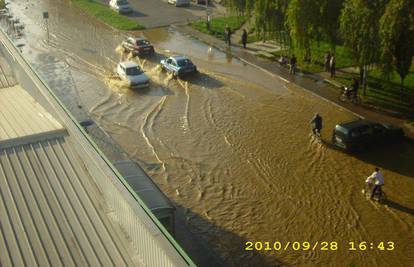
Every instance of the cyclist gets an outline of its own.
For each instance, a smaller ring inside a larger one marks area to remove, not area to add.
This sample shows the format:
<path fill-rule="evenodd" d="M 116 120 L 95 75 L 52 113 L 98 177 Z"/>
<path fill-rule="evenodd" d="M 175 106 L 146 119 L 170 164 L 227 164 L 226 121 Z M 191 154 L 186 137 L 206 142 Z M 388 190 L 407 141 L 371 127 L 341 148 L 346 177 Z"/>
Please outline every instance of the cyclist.
<path fill-rule="evenodd" d="M 384 179 L 383 175 L 380 171 L 379 168 L 375 168 L 375 170 L 368 178 L 367 176 L 366 182 L 367 184 L 371 184 L 374 183 L 374 187 L 371 194 L 371 200 L 377 193 L 380 197 L 382 194 L 382 188 L 381 188 L 384 184 Z"/>
<path fill-rule="evenodd" d="M 321 137 L 322 121 L 322 117 L 317 113 L 314 114 L 316 115 L 312 118 L 311 122 L 312 126 L 312 131 L 315 136 Z"/>

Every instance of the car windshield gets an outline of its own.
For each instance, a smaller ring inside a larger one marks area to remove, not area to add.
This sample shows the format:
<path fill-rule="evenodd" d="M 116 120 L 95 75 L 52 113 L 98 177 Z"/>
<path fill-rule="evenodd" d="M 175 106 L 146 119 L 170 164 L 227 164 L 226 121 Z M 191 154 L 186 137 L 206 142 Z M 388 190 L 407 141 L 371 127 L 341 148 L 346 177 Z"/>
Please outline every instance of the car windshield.
<path fill-rule="evenodd" d="M 128 2 L 125 0 L 118 0 L 117 3 L 117 5 L 128 5 Z"/>
<path fill-rule="evenodd" d="M 141 40 L 137 40 L 136 43 L 138 45 L 142 46 L 149 45 L 149 42 L 146 40 L 139 39 Z"/>
<path fill-rule="evenodd" d="M 138 67 L 128 67 L 130 68 L 126 68 L 126 75 L 130 76 L 134 76 L 142 74 L 142 70 Z"/>
<path fill-rule="evenodd" d="M 373 132 L 371 127 L 369 126 L 362 126 L 358 128 L 352 130 L 351 135 L 353 137 L 367 136 L 372 135 Z"/>
<path fill-rule="evenodd" d="M 181 60 L 177 60 L 177 65 L 181 67 L 188 66 L 189 66 L 193 65 L 191 61 L 188 59 L 179 59 Z"/>

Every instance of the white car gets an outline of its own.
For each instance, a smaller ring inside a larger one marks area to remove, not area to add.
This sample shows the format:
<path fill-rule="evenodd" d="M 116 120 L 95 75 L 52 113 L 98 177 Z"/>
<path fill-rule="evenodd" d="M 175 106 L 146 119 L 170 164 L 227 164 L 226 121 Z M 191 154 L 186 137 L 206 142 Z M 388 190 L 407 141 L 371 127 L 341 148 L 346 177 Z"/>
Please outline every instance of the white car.
<path fill-rule="evenodd" d="M 168 3 L 173 4 L 176 6 L 189 6 L 190 4 L 190 0 L 168 0 Z"/>
<path fill-rule="evenodd" d="M 124 13 L 130 13 L 133 11 L 129 4 L 127 0 L 110 0 L 109 4 L 110 8 L 117 12 L 121 14 Z"/>
<path fill-rule="evenodd" d="M 121 79 L 128 82 L 131 88 L 144 88 L 149 87 L 150 84 L 149 79 L 142 70 L 137 63 L 130 61 L 126 61 L 128 62 L 122 62 L 118 64 L 117 69 L 117 73 L 120 78 Z"/>

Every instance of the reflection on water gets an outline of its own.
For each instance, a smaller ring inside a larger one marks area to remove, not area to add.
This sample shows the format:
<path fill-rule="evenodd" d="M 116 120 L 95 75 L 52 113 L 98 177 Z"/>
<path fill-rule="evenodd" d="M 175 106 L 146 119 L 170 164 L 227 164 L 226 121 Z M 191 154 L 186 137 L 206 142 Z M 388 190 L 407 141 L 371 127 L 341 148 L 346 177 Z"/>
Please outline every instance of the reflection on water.
<path fill-rule="evenodd" d="M 146 31 L 144 35 L 155 45 L 157 52 L 155 56 L 142 61 L 124 54 L 119 45 L 124 36 L 80 16 L 64 1 L 51 1 L 43 0 L 38 9 L 59 11 L 59 19 L 52 11 L 50 20 L 54 46 L 53 51 L 79 72 L 89 73 L 106 82 L 106 87 L 95 88 L 87 81 L 83 83 L 81 94 L 82 101 L 99 124 L 131 155 L 138 159 L 172 200 L 186 210 L 186 221 L 191 231 L 198 233 L 226 262 L 227 266 L 263 266 L 264 261 L 270 266 L 279 263 L 300 266 L 347 266 L 354 263 L 358 266 L 413 266 L 414 210 L 414 149 L 412 145 L 404 143 L 356 156 L 350 156 L 318 142 L 310 136 L 309 119 L 316 111 L 324 116 L 323 140 L 329 142 L 331 131 L 337 122 L 352 119 L 352 114 L 314 97 L 291 84 L 287 84 L 242 64 L 227 53 L 223 53 L 171 30 L 158 29 Z M 337 241 L 340 247 L 339 251 L 263 251 L 255 253 L 244 250 L 244 241 L 294 242 Z M 114 69 L 119 60 L 134 59 L 151 79 L 151 88 L 147 90 L 125 90 L 121 81 L 112 77 Z M 190 56 L 200 69 L 200 75 L 183 80 L 175 79 L 160 70 L 159 60 L 169 55 L 182 53 Z M 360 192 L 366 178 L 375 166 L 382 168 L 386 179 L 385 191 L 389 200 L 385 206 L 367 201 Z M 374 250 L 362 252 L 348 251 L 349 241 L 395 242 L 397 249 L 391 252 Z M 63 72 L 54 64 L 40 70 L 56 88 L 65 83 Z M 33 23 L 40 23 L 41 18 L 33 13 L 24 11 Z M 49 63 L 47 58 L 39 58 L 32 55 L 32 60 L 45 65 Z M 32 38 L 42 33 L 34 29 Z M 20 0 L 17 4 L 26 5 L 26 1 Z M 73 97 L 70 92 L 61 96 Z"/>

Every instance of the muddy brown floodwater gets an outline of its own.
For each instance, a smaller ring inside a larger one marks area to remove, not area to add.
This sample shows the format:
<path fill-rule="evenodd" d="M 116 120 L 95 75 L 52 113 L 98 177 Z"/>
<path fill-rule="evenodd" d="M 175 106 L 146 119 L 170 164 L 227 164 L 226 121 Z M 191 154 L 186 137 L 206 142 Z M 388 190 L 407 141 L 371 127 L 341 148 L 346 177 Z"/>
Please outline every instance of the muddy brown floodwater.
<path fill-rule="evenodd" d="M 340 152 L 316 141 L 310 135 L 309 120 L 315 112 L 321 113 L 325 120 L 322 134 L 324 141 L 329 142 L 329 136 L 336 123 L 356 118 L 353 114 L 306 92 L 296 86 L 265 74 L 197 41 L 182 35 L 172 29 L 158 29 L 137 33 L 147 37 L 156 46 L 157 54 L 154 58 L 138 60 L 152 81 L 149 90 L 133 91 L 125 88 L 113 76 L 113 70 L 120 59 L 126 57 L 116 48 L 125 36 L 108 28 L 83 15 L 66 1 L 31 1 L 15 0 L 11 6 L 26 25 L 24 55 L 36 64 L 62 98 L 78 98 L 98 124 L 119 143 L 127 153 L 138 160 L 170 198 L 185 211 L 189 229 L 201 237 L 224 261 L 227 266 L 274 266 L 279 263 L 285 266 L 380 266 L 414 266 L 414 147 L 406 142 L 354 156 Z M 187 80 L 173 80 L 162 72 L 158 65 L 159 59 L 172 54 L 187 54 L 199 66 L 200 74 Z M 275 242 L 338 242 L 338 251 L 321 251 L 319 245 L 315 250 L 295 251 L 290 247 L 286 250 L 245 251 L 247 241 L 270 242 L 270 247 Z M 385 191 L 389 200 L 384 205 L 367 201 L 360 192 L 366 178 L 376 165 L 382 168 L 386 181 Z M 58 70 L 71 69 L 77 91 L 62 91 L 67 80 Z M 45 49 L 62 60 L 63 66 L 36 56 L 36 49 Z M 42 10 L 49 10 L 50 45 L 47 43 L 41 16 Z M 349 251 L 350 242 L 369 242 L 366 251 Z M 381 251 L 375 247 L 380 242 L 394 242 L 396 249 Z M 96 82 L 82 79 L 82 73 L 94 74 Z M 371 241 L 375 246 L 370 250 Z"/>

